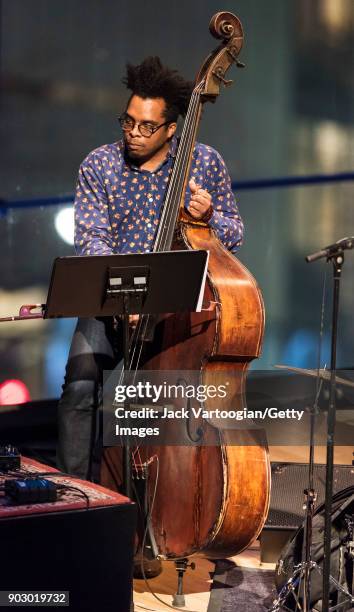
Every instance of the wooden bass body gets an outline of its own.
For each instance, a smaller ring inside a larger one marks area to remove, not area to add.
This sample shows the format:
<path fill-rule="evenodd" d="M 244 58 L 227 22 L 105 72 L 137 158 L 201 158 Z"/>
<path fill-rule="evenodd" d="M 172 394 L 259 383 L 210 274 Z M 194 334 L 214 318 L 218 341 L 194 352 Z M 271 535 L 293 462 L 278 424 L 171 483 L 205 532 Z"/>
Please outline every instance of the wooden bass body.
<path fill-rule="evenodd" d="M 152 506 L 152 526 L 159 553 L 168 558 L 178 558 L 193 555 L 219 558 L 234 555 L 242 551 L 256 538 L 263 526 L 268 511 L 270 490 L 270 473 L 267 444 L 262 430 L 250 427 L 234 419 L 202 419 L 190 424 L 188 432 L 183 421 L 179 423 L 176 419 L 164 425 L 169 430 L 169 439 L 175 439 L 174 445 L 142 448 L 139 452 L 147 463 L 151 457 L 158 457 L 158 474 L 156 461 L 151 461 L 148 496 Z M 199 313 L 185 313 L 163 316 L 156 325 L 153 344 L 146 351 L 143 369 L 166 371 L 198 371 L 201 385 L 216 385 L 227 382 L 228 390 L 226 398 L 209 399 L 203 403 L 206 410 L 236 411 L 245 408 L 245 387 L 248 365 L 260 352 L 264 327 L 264 309 L 261 295 L 253 276 L 232 254 L 225 249 L 208 228 L 181 224 L 180 237 L 176 248 L 209 249 L 208 277 L 204 298 L 205 309 Z M 103 471 L 103 484 L 116 487 L 120 479 L 117 456 L 121 452 L 115 448 L 105 451 Z M 191 446 L 188 439 L 202 428 L 204 441 L 201 445 Z"/>

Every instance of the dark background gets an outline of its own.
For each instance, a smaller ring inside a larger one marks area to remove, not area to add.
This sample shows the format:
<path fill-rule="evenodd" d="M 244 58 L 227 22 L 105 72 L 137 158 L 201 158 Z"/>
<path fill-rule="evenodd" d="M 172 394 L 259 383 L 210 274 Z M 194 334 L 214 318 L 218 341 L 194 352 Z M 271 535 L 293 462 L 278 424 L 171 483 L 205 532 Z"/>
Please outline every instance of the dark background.
<path fill-rule="evenodd" d="M 206 105 L 198 139 L 215 147 L 225 157 L 233 182 L 246 228 L 245 243 L 238 255 L 255 276 L 263 291 L 267 315 L 267 324 L 263 355 L 253 366 L 265 370 L 280 362 L 316 368 L 324 272 L 327 268 L 325 323 L 321 363 L 328 364 L 331 270 L 323 261 L 310 266 L 304 263 L 304 255 L 354 232 L 353 182 L 340 182 L 284 188 L 236 190 L 238 181 L 312 174 L 330 175 L 353 171 L 354 73 L 354 3 L 350 0 L 242 0 L 222 5 L 212 0 L 187 2 L 88 0 L 5 0 L 1 1 L 1 171 L 0 196 L 5 202 L 61 196 L 73 193 L 78 165 L 91 149 L 120 137 L 116 118 L 124 108 L 128 94 L 121 82 L 126 62 L 139 63 L 146 55 L 159 54 L 164 62 L 192 79 L 206 56 L 217 44 L 207 31 L 210 17 L 220 9 L 236 12 L 243 24 L 246 39 L 240 57 L 246 64 L 246 70 L 230 69 L 233 86 L 222 92 L 215 105 Z M 0 219 L 0 316 L 14 314 L 21 304 L 45 301 L 52 262 L 56 256 L 74 252 L 58 235 L 53 222 L 62 205 L 20 207 L 5 208 Z M 33 399 L 59 396 L 74 321 L 0 324 L 0 383 L 9 377 L 25 380 Z M 338 364 L 346 368 L 354 366 L 353 294 L 354 253 L 348 251 L 343 276 Z"/>

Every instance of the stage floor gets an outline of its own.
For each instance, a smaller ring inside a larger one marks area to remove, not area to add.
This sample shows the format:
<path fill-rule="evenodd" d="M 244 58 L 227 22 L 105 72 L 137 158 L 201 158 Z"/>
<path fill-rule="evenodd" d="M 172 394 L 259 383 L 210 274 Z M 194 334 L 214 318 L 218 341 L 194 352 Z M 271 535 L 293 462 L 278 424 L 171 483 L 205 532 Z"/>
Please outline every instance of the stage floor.
<path fill-rule="evenodd" d="M 213 580 L 212 576 L 215 570 L 215 563 L 205 559 L 198 558 L 193 559 L 196 564 L 195 570 L 188 569 L 184 581 L 184 589 L 186 601 L 186 607 L 178 609 L 194 612 L 219 612 L 220 607 L 210 600 Z M 173 562 L 163 562 L 163 572 L 156 578 L 149 581 L 149 585 L 158 597 L 168 604 L 172 605 L 172 596 L 176 592 L 177 582 L 177 574 Z M 143 580 L 134 580 L 134 609 L 138 612 L 148 611 L 165 612 L 169 609 L 153 597 Z M 251 547 L 241 554 L 231 558 L 230 561 L 240 568 L 252 568 L 260 572 L 274 570 L 276 564 L 260 563 L 260 550 L 259 543 L 257 540 Z"/>

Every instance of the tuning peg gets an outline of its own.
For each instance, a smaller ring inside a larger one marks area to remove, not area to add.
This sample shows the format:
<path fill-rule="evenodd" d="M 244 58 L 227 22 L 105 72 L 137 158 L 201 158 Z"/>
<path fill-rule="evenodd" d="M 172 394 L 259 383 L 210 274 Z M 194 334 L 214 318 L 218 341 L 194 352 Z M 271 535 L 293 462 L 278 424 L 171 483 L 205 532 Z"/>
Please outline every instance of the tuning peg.
<path fill-rule="evenodd" d="M 225 79 L 225 74 L 222 67 L 220 66 L 219 66 L 214 70 L 213 69 L 212 74 L 220 81 L 226 86 L 230 86 L 231 85 L 233 81 L 231 80 Z"/>

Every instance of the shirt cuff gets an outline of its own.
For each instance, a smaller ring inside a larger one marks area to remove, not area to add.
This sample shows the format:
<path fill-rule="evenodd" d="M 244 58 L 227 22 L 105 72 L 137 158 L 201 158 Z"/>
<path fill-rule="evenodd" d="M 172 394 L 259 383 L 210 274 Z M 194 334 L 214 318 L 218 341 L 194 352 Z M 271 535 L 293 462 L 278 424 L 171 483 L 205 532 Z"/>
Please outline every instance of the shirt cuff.
<path fill-rule="evenodd" d="M 213 216 L 214 212 L 213 206 L 211 204 L 209 208 L 206 212 L 200 220 L 206 223 L 210 223 L 209 222 Z"/>

